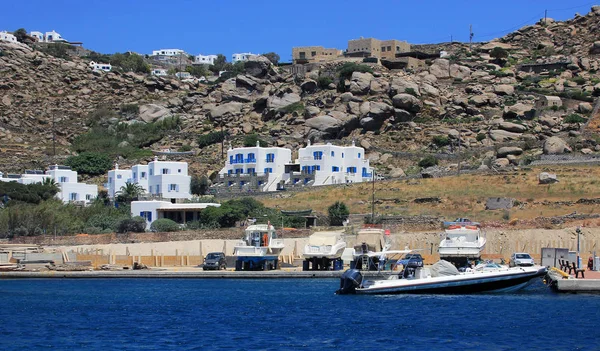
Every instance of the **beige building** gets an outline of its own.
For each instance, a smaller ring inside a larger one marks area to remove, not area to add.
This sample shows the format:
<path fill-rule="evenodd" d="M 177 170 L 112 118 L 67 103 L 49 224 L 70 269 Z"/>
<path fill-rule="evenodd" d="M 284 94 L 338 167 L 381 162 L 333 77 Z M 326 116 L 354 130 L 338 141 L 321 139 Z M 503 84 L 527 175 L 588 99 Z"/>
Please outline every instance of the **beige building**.
<path fill-rule="evenodd" d="M 375 57 L 379 59 L 394 60 L 397 53 L 410 52 L 410 44 L 406 42 L 392 39 L 393 40 L 381 40 L 373 38 L 361 38 L 348 41 L 348 47 L 346 55 L 354 57 Z"/>
<path fill-rule="evenodd" d="M 305 46 L 303 47 L 294 47 L 292 50 L 292 54 L 293 62 L 297 64 L 301 63 L 324 62 L 333 60 L 337 58 L 342 55 L 342 51 L 334 48 L 325 48 L 321 46 Z"/>

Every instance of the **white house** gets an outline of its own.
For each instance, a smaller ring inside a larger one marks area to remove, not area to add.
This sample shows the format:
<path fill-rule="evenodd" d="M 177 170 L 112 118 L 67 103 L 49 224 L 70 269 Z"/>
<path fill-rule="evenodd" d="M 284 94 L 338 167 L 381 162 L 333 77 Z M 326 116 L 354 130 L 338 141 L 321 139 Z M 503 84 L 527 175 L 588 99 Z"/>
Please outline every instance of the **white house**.
<path fill-rule="evenodd" d="M 194 64 L 201 64 L 212 65 L 217 58 L 217 55 L 202 55 L 200 54 L 196 56 L 195 55 Z"/>
<path fill-rule="evenodd" d="M 172 56 L 185 55 L 185 51 L 180 49 L 162 49 L 158 50 L 154 50 L 152 53 L 152 56 Z"/>
<path fill-rule="evenodd" d="M 97 197 L 98 192 L 97 185 L 78 183 L 77 172 L 65 166 L 53 165 L 44 173 L 38 170 L 34 171 L 27 171 L 23 174 L 19 175 L 12 175 L 0 178 L 0 181 L 14 181 L 23 184 L 30 184 L 43 182 L 47 178 L 53 179 L 58 184 L 60 191 L 55 195 L 65 203 L 74 202 L 81 202 L 87 204 Z"/>
<path fill-rule="evenodd" d="M 131 170 L 127 170 L 119 169 L 117 164 L 114 169 L 108 172 L 108 183 L 104 184 L 110 197 L 114 198 L 116 193 L 128 182 L 138 184 L 150 195 L 174 201 L 177 199 L 190 199 L 192 196 L 190 190 L 190 184 L 191 178 L 188 174 L 188 166 L 187 162 L 159 161 L 155 156 L 155 160 L 146 165 L 134 165 Z"/>
<path fill-rule="evenodd" d="M 257 56 L 257 54 L 249 53 L 234 53 L 232 56 L 232 61 L 233 63 L 241 61 L 248 61 L 248 59 L 252 56 Z"/>
<path fill-rule="evenodd" d="M 256 187 L 262 191 L 272 191 L 277 190 L 277 184 L 281 181 L 285 171 L 285 165 L 291 162 L 291 150 L 279 147 L 260 147 L 258 141 L 256 146 L 252 147 L 229 148 L 227 152 L 227 160 L 225 165 L 218 174 L 223 186 L 243 188 L 254 180 L 256 181 Z M 256 179 L 250 179 L 253 177 L 259 177 Z"/>
<path fill-rule="evenodd" d="M 56 42 L 67 42 L 59 33 L 53 30 L 52 31 L 43 33 L 38 31 L 30 31 L 29 35 L 35 38 L 40 42 L 45 42 L 49 43 Z"/>
<path fill-rule="evenodd" d="M 131 216 L 140 216 L 146 219 L 146 229 L 150 229 L 151 223 L 158 219 L 165 218 L 170 219 L 181 224 L 186 224 L 187 222 L 196 221 L 199 219 L 199 213 L 204 209 L 210 206 L 218 207 L 222 206 L 217 203 L 173 203 L 166 201 L 160 201 L 153 200 L 149 201 L 135 201 L 131 202 Z"/>
<path fill-rule="evenodd" d="M 167 70 L 165 69 L 159 68 L 152 69 L 151 74 L 151 75 L 158 76 L 167 76 L 168 74 Z"/>
<path fill-rule="evenodd" d="M 192 77 L 190 73 L 185 71 L 183 72 L 178 72 L 174 75 L 177 75 L 175 76 L 181 79 L 187 79 Z"/>
<path fill-rule="evenodd" d="M 0 32 L 0 40 L 5 41 L 11 42 L 15 42 L 16 44 L 17 40 L 16 38 L 12 33 L 8 33 L 7 31 L 4 31 Z"/>
<path fill-rule="evenodd" d="M 322 185 L 368 181 L 372 176 L 372 169 L 369 165 L 369 160 L 365 158 L 365 153 L 363 147 L 357 147 L 354 142 L 349 146 L 337 146 L 330 143 L 317 145 L 311 145 L 309 141 L 307 146 L 299 149 L 298 158 L 295 163 L 299 166 L 299 172 L 290 172 L 286 173 L 285 178 L 286 184 L 295 184 L 302 183 L 315 186 Z"/>
<path fill-rule="evenodd" d="M 115 197 L 122 187 L 126 185 L 126 183 L 133 183 L 132 174 L 132 169 L 119 169 L 119 165 L 115 163 L 115 169 L 108 171 L 108 183 L 104 185 L 107 188 L 108 194 L 111 199 Z"/>
<path fill-rule="evenodd" d="M 102 71 L 106 72 L 110 72 L 112 68 L 111 64 L 105 63 L 97 63 L 93 61 L 92 60 L 89 64 L 89 65 L 92 69 L 95 72 Z"/>

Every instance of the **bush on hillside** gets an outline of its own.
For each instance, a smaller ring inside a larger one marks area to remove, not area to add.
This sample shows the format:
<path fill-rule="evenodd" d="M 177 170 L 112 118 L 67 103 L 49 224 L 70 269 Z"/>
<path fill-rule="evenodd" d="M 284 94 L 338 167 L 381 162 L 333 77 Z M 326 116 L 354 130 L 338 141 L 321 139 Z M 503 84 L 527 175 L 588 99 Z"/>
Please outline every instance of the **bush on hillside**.
<path fill-rule="evenodd" d="M 564 123 L 584 123 L 588 120 L 587 119 L 578 114 L 574 113 L 567 115 L 564 119 Z"/>
<path fill-rule="evenodd" d="M 337 71 L 339 79 L 338 88 L 339 91 L 345 91 L 345 80 L 350 79 L 353 73 L 356 72 L 369 73 L 373 73 L 372 69 L 369 65 L 358 64 L 354 62 L 347 62 L 338 68 Z"/>
<path fill-rule="evenodd" d="M 140 233 L 145 232 L 146 226 L 146 220 L 139 216 L 137 216 L 130 219 L 124 219 L 119 222 L 116 229 L 117 233 L 125 233 L 129 232 Z"/>
<path fill-rule="evenodd" d="M 418 164 L 419 167 L 424 168 L 432 167 L 433 166 L 438 165 L 438 160 L 435 156 L 431 155 L 427 155 L 427 156 L 420 160 Z"/>
<path fill-rule="evenodd" d="M 146 63 L 144 61 L 143 57 L 137 54 L 133 53 L 114 53 L 110 58 L 110 64 L 126 72 L 146 73 L 150 73 L 150 66 Z"/>
<path fill-rule="evenodd" d="M 75 156 L 71 156 L 65 160 L 65 164 L 80 174 L 84 174 L 93 176 L 98 175 L 104 174 L 111 169 L 112 163 L 111 159 L 105 154 L 94 152 L 84 152 L 79 155 Z"/>
<path fill-rule="evenodd" d="M 179 224 L 172 220 L 165 218 L 155 220 L 150 227 L 151 231 L 156 232 L 175 232 L 180 230 L 181 229 Z"/>
<path fill-rule="evenodd" d="M 213 131 L 206 134 L 200 135 L 197 138 L 198 147 L 202 148 L 207 146 L 221 142 L 229 135 L 228 131 Z"/>
<path fill-rule="evenodd" d="M 437 146 L 440 147 L 446 146 L 450 144 L 450 141 L 448 137 L 446 136 L 441 135 L 437 135 L 432 138 L 433 143 Z"/>
<path fill-rule="evenodd" d="M 262 140 L 258 134 L 252 133 L 254 134 L 249 134 L 244 137 L 244 142 L 243 140 L 244 147 L 255 147 L 257 143 L 258 142 L 261 147 L 266 147 L 269 145 L 263 140 Z"/>
<path fill-rule="evenodd" d="M 349 215 L 349 211 L 347 207 L 343 202 L 338 201 L 331 205 L 328 209 L 328 213 L 330 225 L 335 226 L 341 226 L 346 219 L 347 219 Z"/>

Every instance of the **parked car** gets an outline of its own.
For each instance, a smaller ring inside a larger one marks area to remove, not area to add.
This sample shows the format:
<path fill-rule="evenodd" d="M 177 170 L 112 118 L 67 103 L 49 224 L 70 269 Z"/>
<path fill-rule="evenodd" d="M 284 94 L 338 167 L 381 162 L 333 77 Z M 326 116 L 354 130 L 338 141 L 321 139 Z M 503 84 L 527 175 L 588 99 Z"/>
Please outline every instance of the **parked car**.
<path fill-rule="evenodd" d="M 215 270 L 226 269 L 226 263 L 225 254 L 222 252 L 212 252 L 207 255 L 204 262 L 203 269 L 204 270 Z"/>
<path fill-rule="evenodd" d="M 409 253 L 402 257 L 399 261 L 398 259 L 397 264 L 400 264 L 406 267 L 411 267 L 415 268 L 419 267 L 423 267 L 423 259 L 421 255 L 417 253 Z"/>
<path fill-rule="evenodd" d="M 518 266 L 533 266 L 535 263 L 533 258 L 527 253 L 513 253 L 511 256 L 509 263 L 509 266 L 513 267 Z"/>

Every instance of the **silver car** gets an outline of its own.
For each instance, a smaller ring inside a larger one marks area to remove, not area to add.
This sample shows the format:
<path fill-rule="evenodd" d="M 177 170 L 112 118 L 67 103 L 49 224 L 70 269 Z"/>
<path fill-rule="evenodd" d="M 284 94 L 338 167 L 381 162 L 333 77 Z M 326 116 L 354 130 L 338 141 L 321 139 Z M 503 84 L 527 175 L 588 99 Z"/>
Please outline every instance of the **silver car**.
<path fill-rule="evenodd" d="M 527 253 L 513 253 L 510 259 L 509 264 L 511 267 L 520 266 L 533 266 L 535 263 L 533 258 Z"/>

